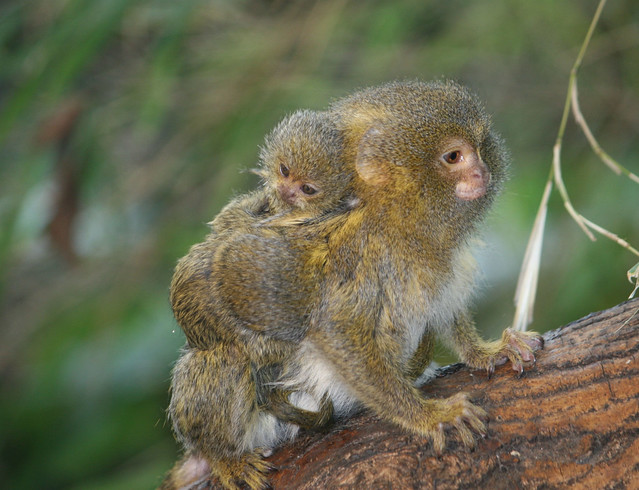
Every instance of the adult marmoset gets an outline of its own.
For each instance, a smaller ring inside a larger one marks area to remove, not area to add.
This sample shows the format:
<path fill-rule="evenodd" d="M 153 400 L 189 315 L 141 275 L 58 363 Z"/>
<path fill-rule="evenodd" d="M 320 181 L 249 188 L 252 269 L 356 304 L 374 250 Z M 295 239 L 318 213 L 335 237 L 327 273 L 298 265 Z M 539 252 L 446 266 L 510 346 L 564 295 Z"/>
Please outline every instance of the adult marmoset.
<path fill-rule="evenodd" d="M 506 329 L 500 341 L 486 342 L 480 338 L 470 318 L 469 306 L 474 288 L 473 237 L 502 183 L 507 165 L 507 153 L 480 101 L 466 89 L 452 82 L 405 82 L 367 89 L 334 103 L 329 112 L 343 133 L 346 158 L 356 168 L 355 192 L 361 204 L 345 216 L 341 225 L 326 241 L 319 298 L 312 302 L 308 334 L 300 345 L 296 360 L 288 365 L 291 383 L 318 397 L 329 396 L 338 414 L 360 404 L 410 431 L 431 439 L 437 452 L 445 448 L 444 425 L 454 425 L 465 445 L 474 445 L 472 430 L 483 433 L 485 412 L 471 403 L 463 393 L 444 400 L 427 399 L 414 387 L 414 374 L 430 360 L 432 337 L 438 336 L 470 366 L 491 371 L 496 364 L 511 360 L 514 369 L 522 371 L 524 362 L 535 360 L 532 352 L 543 344 L 536 333 L 521 333 Z M 317 251 L 305 258 L 307 271 L 316 259 Z"/>
<path fill-rule="evenodd" d="M 308 311 L 308 328 L 289 362 L 285 362 L 282 382 L 312 395 L 314 399 L 330 398 L 337 414 L 346 414 L 361 405 L 411 431 L 431 439 L 437 452 L 445 447 L 444 426 L 454 425 L 465 445 L 474 445 L 473 430 L 483 434 L 485 413 L 462 393 L 445 400 L 427 399 L 415 388 L 415 379 L 431 360 L 433 337 L 438 336 L 470 366 L 491 371 L 496 364 L 510 360 L 516 370 L 521 371 L 525 362 L 534 360 L 533 351 L 542 345 L 539 335 L 506 330 L 500 341 L 486 342 L 480 338 L 469 315 L 469 306 L 474 288 L 473 237 L 501 185 L 507 165 L 507 153 L 479 99 L 454 82 L 406 82 L 367 89 L 334 103 L 329 112 L 343 135 L 346 160 L 358 173 L 354 183 L 358 206 L 329 223 L 314 223 L 286 229 L 286 240 L 271 244 L 273 249 L 299 249 L 295 255 L 285 254 L 287 267 L 301 272 L 289 275 L 281 289 L 304 291 L 302 310 Z M 243 297 L 243 284 L 255 284 L 258 277 L 250 278 L 251 270 L 263 271 L 260 258 L 236 256 L 235 268 L 247 270 L 246 281 L 234 284 L 234 294 Z"/>

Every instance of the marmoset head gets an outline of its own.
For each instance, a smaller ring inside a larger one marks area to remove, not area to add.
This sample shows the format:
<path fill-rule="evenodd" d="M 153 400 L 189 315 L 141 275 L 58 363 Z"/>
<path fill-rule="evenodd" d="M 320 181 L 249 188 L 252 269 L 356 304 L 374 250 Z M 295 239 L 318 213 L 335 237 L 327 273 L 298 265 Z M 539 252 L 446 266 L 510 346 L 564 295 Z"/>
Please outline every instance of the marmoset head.
<path fill-rule="evenodd" d="M 394 82 L 378 87 L 365 89 L 335 103 L 331 109 L 338 127 L 344 134 L 347 159 L 353 162 L 361 183 L 361 192 L 408 204 L 426 203 L 430 209 L 429 218 L 440 217 L 449 221 L 459 216 L 474 221 L 490 204 L 504 179 L 508 160 L 502 141 L 493 131 L 490 119 L 477 97 L 463 87 L 453 82 Z"/>
<path fill-rule="evenodd" d="M 297 208 L 311 211 L 318 214 L 336 207 L 345 197 L 352 180 L 353 170 L 347 168 L 343 157 L 341 133 L 337 130 L 325 113 L 303 110 L 294 113 L 281 121 L 266 138 L 265 144 L 260 153 L 260 168 L 257 172 L 264 180 L 267 188 L 271 189 L 278 205 L 284 210 L 288 208 Z"/>

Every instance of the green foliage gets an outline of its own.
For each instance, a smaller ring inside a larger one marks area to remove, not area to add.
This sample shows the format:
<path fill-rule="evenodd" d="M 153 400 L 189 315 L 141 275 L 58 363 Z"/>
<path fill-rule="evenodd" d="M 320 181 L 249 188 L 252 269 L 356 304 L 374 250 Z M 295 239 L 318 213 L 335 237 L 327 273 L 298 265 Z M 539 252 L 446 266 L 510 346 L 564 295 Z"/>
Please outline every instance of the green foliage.
<path fill-rule="evenodd" d="M 0 6 L 0 384 L 0 479 L 10 488 L 152 488 L 178 455 L 165 416 L 170 368 L 184 339 L 168 307 L 168 286 L 175 261 L 207 233 L 205 225 L 234 194 L 255 186 L 256 178 L 243 170 L 253 168 L 263 136 L 285 115 L 298 108 L 319 109 L 353 89 L 394 79 L 451 77 L 472 87 L 483 99 L 512 150 L 513 162 L 510 181 L 488 224 L 487 248 L 481 255 L 486 284 L 478 300 L 478 325 L 493 337 L 513 318 L 512 296 L 527 239 L 548 171 L 570 69 L 596 6 L 596 1 L 462 2 L 307 0 L 301 2 L 164 0 L 9 0 Z M 559 198 L 550 202 L 534 328 L 543 331 L 623 300 L 631 293 L 624 275 L 636 260 L 615 244 L 601 239 L 592 245 L 564 212 Z M 637 20 L 632 2 L 611 2 L 605 10 L 579 74 L 581 108 L 601 146 L 631 171 L 639 172 Z M 631 243 L 639 243 L 636 211 L 639 199 L 637 185 L 614 175 L 596 160 L 576 125 L 567 125 L 562 156 L 564 179 L 576 208 Z"/>

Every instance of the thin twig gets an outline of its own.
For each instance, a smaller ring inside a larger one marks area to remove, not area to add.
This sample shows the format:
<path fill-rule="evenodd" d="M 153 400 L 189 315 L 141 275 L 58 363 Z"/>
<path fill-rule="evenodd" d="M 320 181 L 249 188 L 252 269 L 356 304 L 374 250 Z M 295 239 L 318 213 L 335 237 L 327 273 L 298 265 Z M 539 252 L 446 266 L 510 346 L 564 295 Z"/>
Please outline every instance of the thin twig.
<path fill-rule="evenodd" d="M 606 0 L 601 0 L 596 11 L 576 60 L 571 70 L 569 81 L 569 87 L 564 107 L 564 111 L 553 152 L 553 166 L 554 180 L 564 202 L 564 206 L 575 221 L 592 241 L 596 239 L 591 229 L 610 239 L 634 254 L 639 255 L 636 249 L 615 234 L 592 222 L 576 211 L 568 195 L 561 173 L 561 146 L 569 111 L 572 106 L 574 116 L 577 122 L 581 127 L 595 153 L 601 158 L 604 163 L 610 167 L 617 173 L 623 173 L 633 180 L 639 182 L 639 178 L 616 162 L 603 151 L 590 131 L 580 110 L 578 101 L 577 74 Z"/>
<path fill-rule="evenodd" d="M 513 321 L 513 327 L 519 330 L 525 330 L 527 325 L 531 323 L 536 293 L 547 206 L 550 193 L 552 189 L 552 182 L 554 181 L 561 195 L 567 210 L 589 238 L 595 241 L 595 237 L 588 227 L 595 224 L 580 216 L 572 205 L 561 175 L 561 148 L 574 94 L 576 90 L 576 81 L 577 73 L 582 61 L 606 0 L 601 0 L 594 15 L 585 38 L 570 73 L 569 86 L 564 104 L 564 108 L 555 144 L 553 148 L 553 161 L 542 199 L 529 240 L 522 266 L 515 295 L 516 312 Z M 613 235 L 596 225 L 598 231 Z"/>
<path fill-rule="evenodd" d="M 579 213 L 577 213 L 572 204 L 564 184 L 561 172 L 561 161 L 560 157 L 561 147 L 561 140 L 558 140 L 553 149 L 553 159 L 552 163 L 554 180 L 561 195 L 565 207 L 568 212 L 583 231 L 593 242 L 597 239 L 588 228 Z"/>
<path fill-rule="evenodd" d="M 622 239 L 617 235 L 601 227 L 595 223 L 589 220 L 581 215 L 579 215 L 580 217 L 586 225 L 595 231 L 615 242 L 635 255 L 639 256 L 639 251 L 633 247 L 626 241 Z"/>
<path fill-rule="evenodd" d="M 606 2 L 606 0 L 601 0 L 594 15 L 577 57 L 570 73 L 569 82 L 569 86 L 564 105 L 564 109 L 555 145 L 553 149 L 553 163 L 554 179 L 563 201 L 565 207 L 569 213 L 584 232 L 591 240 L 595 240 L 594 236 L 588 229 L 580 214 L 576 212 L 571 202 L 561 175 L 561 148 L 568 118 L 570 111 L 573 91 L 575 90 L 577 74 L 582 62 L 596 26 Z"/>
<path fill-rule="evenodd" d="M 590 144 L 592 149 L 599 157 L 605 165 L 618 175 L 622 174 L 635 182 L 639 183 L 639 176 L 630 171 L 620 164 L 606 153 L 601 147 L 590 130 L 580 108 L 578 97 L 578 92 L 576 80 L 575 80 L 572 92 L 572 109 L 573 115 L 577 123 L 581 128 Z"/>

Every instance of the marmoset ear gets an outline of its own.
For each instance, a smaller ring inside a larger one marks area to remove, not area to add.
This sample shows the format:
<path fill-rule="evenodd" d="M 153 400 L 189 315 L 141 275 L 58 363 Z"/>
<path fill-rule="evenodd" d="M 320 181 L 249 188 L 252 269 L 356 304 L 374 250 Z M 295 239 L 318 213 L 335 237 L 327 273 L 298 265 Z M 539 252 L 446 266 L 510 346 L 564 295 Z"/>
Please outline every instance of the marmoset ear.
<path fill-rule="evenodd" d="M 388 181 L 389 177 L 388 162 L 386 157 L 380 153 L 380 148 L 384 147 L 383 142 L 385 135 L 379 124 L 369 128 L 362 137 L 359 144 L 355 164 L 356 170 L 358 174 L 367 184 L 374 185 L 381 185 Z"/>

